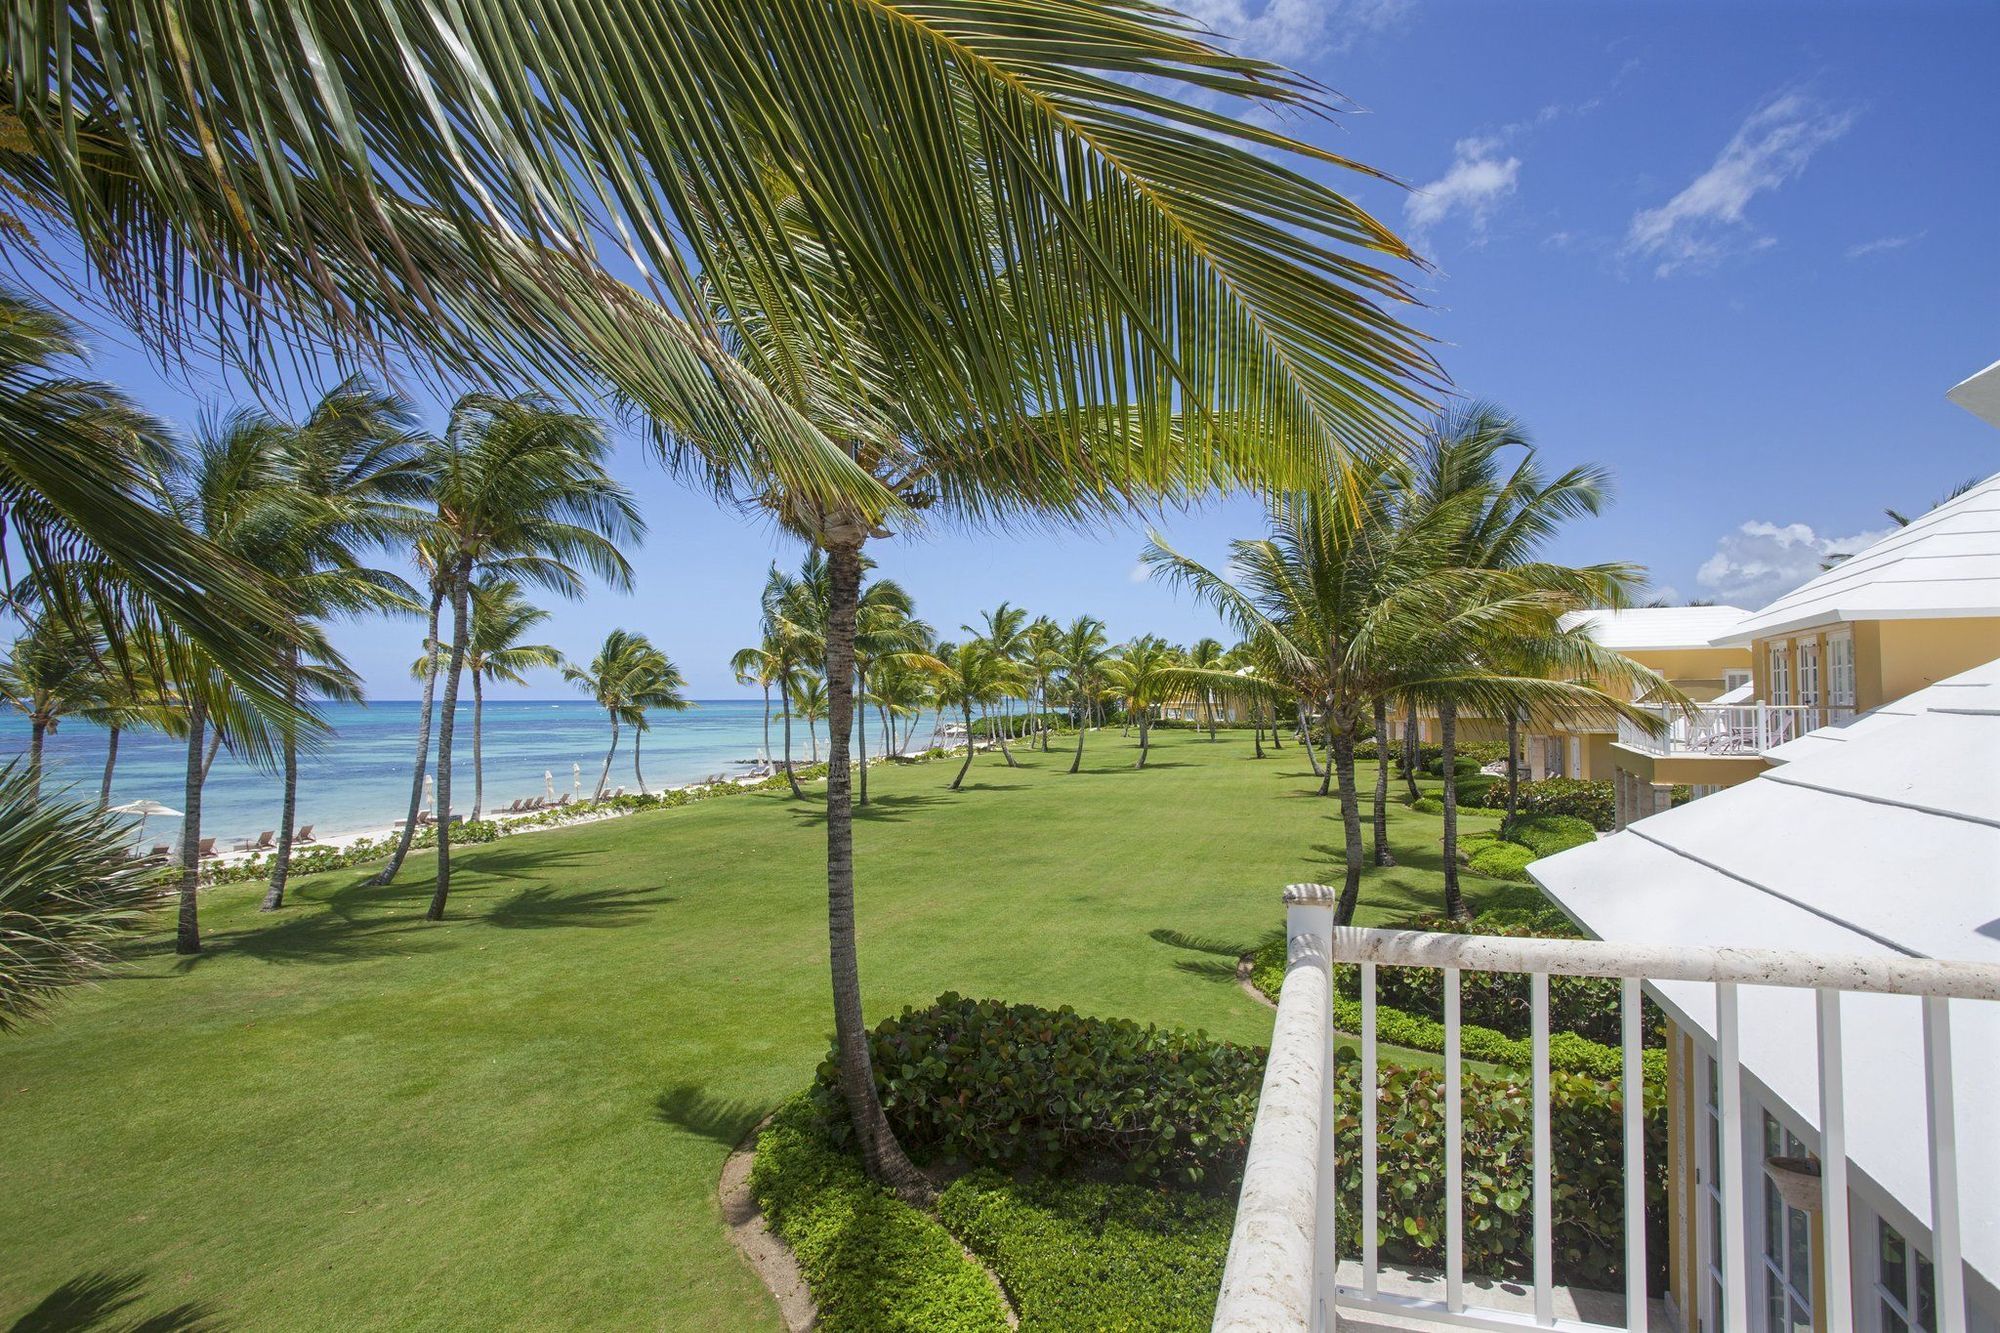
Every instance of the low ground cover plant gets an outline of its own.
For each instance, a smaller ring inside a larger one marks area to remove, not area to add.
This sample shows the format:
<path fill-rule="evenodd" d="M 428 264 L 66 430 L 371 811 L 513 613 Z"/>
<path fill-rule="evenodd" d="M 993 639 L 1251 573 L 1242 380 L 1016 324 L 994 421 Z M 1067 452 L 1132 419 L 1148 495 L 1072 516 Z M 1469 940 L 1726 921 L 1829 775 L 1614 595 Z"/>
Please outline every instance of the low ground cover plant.
<path fill-rule="evenodd" d="M 1545 814 L 1574 816 L 1588 822 L 1595 831 L 1610 831 L 1614 826 L 1614 795 L 1612 782 L 1551 777 L 1518 785 L 1517 809 L 1524 814 Z M 1482 801 L 1488 808 L 1505 809 L 1507 796 L 1505 784 L 1501 783 L 1484 791 Z"/>

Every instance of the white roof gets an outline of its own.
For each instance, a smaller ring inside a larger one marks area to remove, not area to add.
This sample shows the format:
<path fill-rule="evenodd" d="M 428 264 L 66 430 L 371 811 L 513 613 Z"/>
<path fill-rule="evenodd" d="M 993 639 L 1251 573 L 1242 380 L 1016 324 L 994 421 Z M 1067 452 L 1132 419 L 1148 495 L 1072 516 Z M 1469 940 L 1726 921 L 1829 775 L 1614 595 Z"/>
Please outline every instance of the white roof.
<path fill-rule="evenodd" d="M 1728 643 L 1745 644 L 1756 638 L 1846 621 L 1909 618 L 2000 616 L 2000 475 L 1996 475 L 1839 563 L 1744 620 L 1726 637 Z"/>
<path fill-rule="evenodd" d="M 2000 426 L 2000 361 L 1959 383 L 1947 392 L 1948 399 L 1995 426 Z"/>
<path fill-rule="evenodd" d="M 1751 781 L 1635 823 L 1625 831 L 1533 864 L 1530 873 L 1594 937 L 1659 945 L 1711 945 L 2000 961 L 2000 662 L 1993 662 L 1910 697 L 1907 710 L 1870 713 Z M 1919 1002 L 1908 997 L 1847 995 L 1842 1002 L 1849 1154 L 1860 1175 L 1908 1212 L 1907 1225 L 1925 1225 L 1930 1200 Z M 1993 1108 L 2000 1103 L 2000 1004 L 1952 1001 L 1951 1012 L 1965 1258 L 1990 1283 L 2000 1280 L 2000 1136 L 1991 1132 Z M 1740 994 L 1743 1061 L 1752 1082 L 1806 1126 L 1818 1126 L 1816 1026 L 1809 992 L 1746 986 Z M 1713 987 L 1662 982 L 1650 988 L 1680 1023 L 1714 1036 Z"/>
<path fill-rule="evenodd" d="M 1565 614 L 1558 623 L 1565 630 L 1584 624 L 1598 644 L 1615 651 L 1690 649 L 1707 649 L 1715 639 L 1734 630 L 1750 613 L 1735 606 L 1680 606 L 1582 610 Z"/>

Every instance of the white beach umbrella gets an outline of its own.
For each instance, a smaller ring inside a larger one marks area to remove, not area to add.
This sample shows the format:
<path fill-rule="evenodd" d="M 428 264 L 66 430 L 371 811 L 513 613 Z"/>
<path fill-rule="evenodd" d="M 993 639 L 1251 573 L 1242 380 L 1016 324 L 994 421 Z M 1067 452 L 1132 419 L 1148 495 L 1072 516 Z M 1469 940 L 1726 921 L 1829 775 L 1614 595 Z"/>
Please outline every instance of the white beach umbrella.
<path fill-rule="evenodd" d="M 552 770 L 545 770 L 545 797 L 549 800 L 553 800 L 555 796 Z"/>
<path fill-rule="evenodd" d="M 581 785 L 581 768 L 580 763 L 573 762 L 572 766 L 573 776 L 573 792 L 580 793 Z"/>
<path fill-rule="evenodd" d="M 426 773 L 424 780 L 424 804 L 427 811 L 435 817 L 435 783 L 433 774 Z"/>
<path fill-rule="evenodd" d="M 141 799 L 116 806 L 109 807 L 110 811 L 116 813 L 139 814 L 141 817 L 134 843 L 142 843 L 147 819 L 155 815 L 170 817 L 180 817 L 183 812 L 149 799 Z"/>

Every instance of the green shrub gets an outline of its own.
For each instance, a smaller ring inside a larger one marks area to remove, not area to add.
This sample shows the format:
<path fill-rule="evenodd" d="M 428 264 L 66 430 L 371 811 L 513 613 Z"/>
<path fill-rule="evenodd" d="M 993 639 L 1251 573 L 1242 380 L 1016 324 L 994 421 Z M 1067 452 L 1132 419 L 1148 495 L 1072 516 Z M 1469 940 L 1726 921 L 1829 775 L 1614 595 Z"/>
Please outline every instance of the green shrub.
<path fill-rule="evenodd" d="M 1467 866 L 1475 873 L 1498 879 L 1526 883 L 1530 879 L 1525 866 L 1539 856 L 1528 847 L 1509 842 L 1494 841 L 1480 847 L 1469 856 Z"/>
<path fill-rule="evenodd" d="M 1504 787 L 1504 779 L 1490 775 L 1461 776 L 1456 783 L 1457 799 L 1460 806 L 1479 808 L 1487 792 L 1498 785 Z"/>
<path fill-rule="evenodd" d="M 942 1194 L 937 1207 L 942 1221 L 996 1272 L 1016 1305 L 1023 1333 L 1069 1333 L 1074 1330 L 1205 1330 L 1210 1326 L 1233 1223 L 1235 1196 L 1095 1181 L 1042 1178 L 1016 1180 L 989 1169 L 964 1176 Z"/>
<path fill-rule="evenodd" d="M 1608 831 L 1613 828 L 1615 806 L 1612 782 L 1564 778 L 1546 778 L 1538 781 L 1520 784 L 1518 807 L 1522 813 L 1571 815 L 1585 820 L 1597 831 Z M 1487 790 L 1482 799 L 1484 804 L 1492 808 L 1504 809 L 1506 802 L 1505 784 Z"/>
<path fill-rule="evenodd" d="M 1597 832 L 1588 821 L 1572 814 L 1522 814 L 1500 826 L 1499 835 L 1502 839 L 1531 849 L 1537 857 L 1547 856 L 1595 841 Z"/>
<path fill-rule="evenodd" d="M 760 1136 L 750 1184 L 771 1228 L 792 1248 L 820 1310 L 818 1328 L 834 1333 L 927 1333 L 931 1330 L 984 1333 L 1008 1327 L 1000 1298 L 983 1272 L 966 1259 L 958 1244 L 940 1223 L 870 1183 L 856 1159 L 832 1146 L 808 1095 L 802 1095 L 783 1106 Z"/>
<path fill-rule="evenodd" d="M 1555 1280 L 1615 1291 L 1622 1283 L 1623 1243 L 1622 1092 L 1617 1085 L 1557 1070 L 1550 1079 Z M 1464 1079 L 1465 1272 L 1520 1279 L 1532 1272 L 1532 1109 L 1529 1088 L 1519 1080 L 1466 1073 Z M 1443 1073 L 1385 1065 L 1380 1073 L 1378 1114 L 1379 1230 L 1382 1260 L 1402 1266 L 1442 1267 L 1445 1245 Z M 1335 1107 L 1337 1206 L 1350 1220 L 1361 1212 L 1359 1062 L 1342 1059 L 1336 1071 Z M 1664 1084 L 1649 1081 L 1646 1090 L 1647 1210 L 1651 1290 L 1660 1290 L 1665 1273 Z M 1337 1234 L 1342 1257 L 1359 1256 L 1359 1229 L 1350 1224 Z"/>
<path fill-rule="evenodd" d="M 946 994 L 931 1006 L 885 1019 L 869 1034 L 875 1079 L 883 1105 L 903 1145 L 920 1159 L 943 1157 L 980 1165 L 1058 1170 L 1078 1165 L 1122 1167 L 1130 1177 L 1195 1183 L 1240 1169 L 1254 1115 L 1264 1056 L 1260 1049 L 1215 1042 L 1206 1035 L 1023 1005 Z M 848 1134 L 832 1056 L 820 1066 L 817 1096 L 839 1142 Z"/>
<path fill-rule="evenodd" d="M 1417 799 L 1409 804 L 1408 808 L 1421 813 L 1441 816 L 1444 812 L 1444 806 L 1440 799 L 1426 796 Z"/>

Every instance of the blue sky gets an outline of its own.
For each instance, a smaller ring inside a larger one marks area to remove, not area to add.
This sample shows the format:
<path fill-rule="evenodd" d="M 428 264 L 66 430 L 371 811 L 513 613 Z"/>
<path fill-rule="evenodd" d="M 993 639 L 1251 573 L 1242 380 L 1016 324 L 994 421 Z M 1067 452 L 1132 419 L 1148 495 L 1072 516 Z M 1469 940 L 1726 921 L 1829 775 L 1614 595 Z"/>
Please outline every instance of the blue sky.
<path fill-rule="evenodd" d="M 2000 435 L 1943 400 L 1948 385 L 2000 357 L 2000 193 L 1991 156 L 2000 128 L 1991 57 L 2000 49 L 2000 6 L 1980 4 L 1626 4 L 1413 0 L 1195 0 L 1189 10 L 1249 51 L 1297 66 L 1353 101 L 1355 113 L 1291 128 L 1418 188 L 1344 181 L 1380 217 L 1415 237 L 1438 269 L 1421 281 L 1427 308 L 1418 313 L 1459 393 L 1496 400 L 1526 420 L 1550 467 L 1594 460 L 1615 472 L 1619 499 L 1603 518 L 1565 533 L 1555 553 L 1572 561 L 1636 560 L 1666 596 L 1758 604 L 1811 574 L 1822 556 L 1884 528 L 1883 506 L 1919 511 L 1959 481 L 2000 470 Z M 637 442 L 621 443 L 616 470 L 640 498 L 652 532 L 635 556 L 637 590 L 558 605 L 545 637 L 581 659 L 615 625 L 647 631 L 680 662 L 698 698 L 738 695 L 725 661 L 755 636 L 756 594 L 769 561 L 799 556 L 763 522 L 723 511 L 668 479 Z M 1134 572 L 1142 531 L 1088 534 L 936 534 L 878 544 L 871 553 L 915 594 L 921 613 L 947 631 L 1005 599 L 1051 615 L 1100 614 L 1117 636 L 1154 631 L 1182 641 L 1219 630 L 1210 616 Z M 112 329 L 99 327 L 97 371 L 182 423 L 225 396 L 219 386 L 165 380 Z M 401 621 L 354 624 L 338 640 L 378 697 L 405 697 L 418 628 Z M 1168 536 L 1187 553 L 1220 561 L 1227 539 L 1257 532 L 1257 506 L 1237 499 L 1166 521 Z M 527 693 L 561 695 L 560 681 L 545 675 Z"/>

